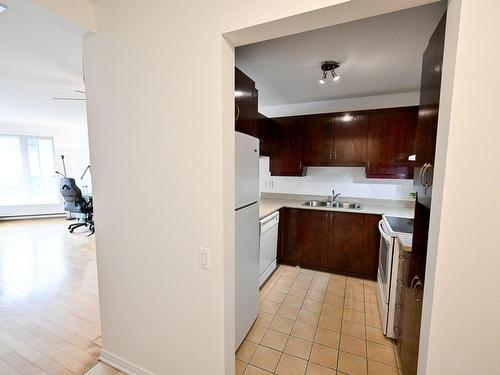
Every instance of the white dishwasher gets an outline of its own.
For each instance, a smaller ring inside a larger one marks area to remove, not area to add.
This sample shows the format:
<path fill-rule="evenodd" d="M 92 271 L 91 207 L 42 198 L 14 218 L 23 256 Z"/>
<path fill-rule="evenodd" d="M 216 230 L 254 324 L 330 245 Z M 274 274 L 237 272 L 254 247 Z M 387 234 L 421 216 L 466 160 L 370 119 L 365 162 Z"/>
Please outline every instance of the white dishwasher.
<path fill-rule="evenodd" d="M 260 220 L 260 245 L 259 268 L 259 287 L 264 283 L 271 274 L 277 268 L 277 246 L 278 234 L 279 212 L 275 212 Z"/>

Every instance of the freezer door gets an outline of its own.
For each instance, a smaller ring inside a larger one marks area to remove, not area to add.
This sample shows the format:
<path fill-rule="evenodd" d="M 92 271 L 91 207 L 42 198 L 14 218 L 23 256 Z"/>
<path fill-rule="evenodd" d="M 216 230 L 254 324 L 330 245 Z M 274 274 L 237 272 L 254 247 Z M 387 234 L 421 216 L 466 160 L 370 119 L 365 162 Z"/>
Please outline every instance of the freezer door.
<path fill-rule="evenodd" d="M 235 281 L 236 279 L 235 293 L 236 348 L 240 345 L 256 318 L 258 313 L 259 303 L 259 287 L 258 283 L 259 275 L 259 207 L 258 203 L 256 203 L 236 211 L 235 230 Z"/>
<path fill-rule="evenodd" d="M 240 208 L 257 201 L 259 198 L 259 141 L 258 139 L 242 133 L 236 132 L 235 143 L 235 174 L 236 178 L 235 185 L 235 207 Z"/>

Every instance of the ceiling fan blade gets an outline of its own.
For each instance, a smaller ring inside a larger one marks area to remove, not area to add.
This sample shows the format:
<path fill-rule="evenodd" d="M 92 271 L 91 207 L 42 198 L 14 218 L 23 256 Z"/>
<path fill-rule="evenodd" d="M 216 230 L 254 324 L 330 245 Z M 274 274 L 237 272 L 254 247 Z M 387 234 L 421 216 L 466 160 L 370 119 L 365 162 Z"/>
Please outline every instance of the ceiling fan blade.
<path fill-rule="evenodd" d="M 83 98 L 65 98 L 59 97 L 55 97 L 51 99 L 56 100 L 74 101 L 84 101 L 87 99 Z"/>

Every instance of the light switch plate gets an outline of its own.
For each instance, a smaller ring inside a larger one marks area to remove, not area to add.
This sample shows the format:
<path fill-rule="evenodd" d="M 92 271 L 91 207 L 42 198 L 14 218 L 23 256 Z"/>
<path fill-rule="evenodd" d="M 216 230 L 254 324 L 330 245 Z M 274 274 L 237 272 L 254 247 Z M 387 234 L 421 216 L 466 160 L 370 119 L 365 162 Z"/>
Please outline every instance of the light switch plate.
<path fill-rule="evenodd" d="M 206 269 L 209 270 L 211 269 L 211 250 L 207 248 L 203 247 L 199 247 L 199 264 L 200 268 Z"/>

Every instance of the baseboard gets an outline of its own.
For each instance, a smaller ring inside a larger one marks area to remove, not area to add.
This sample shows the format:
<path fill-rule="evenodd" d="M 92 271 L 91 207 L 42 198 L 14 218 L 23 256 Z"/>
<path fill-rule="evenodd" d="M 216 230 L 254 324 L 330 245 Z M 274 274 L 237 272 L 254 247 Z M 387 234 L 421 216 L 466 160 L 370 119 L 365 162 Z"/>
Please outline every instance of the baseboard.
<path fill-rule="evenodd" d="M 61 218 L 66 217 L 66 213 L 53 213 L 49 214 L 38 214 L 24 215 L 4 216 L 0 216 L 0 221 L 24 220 L 35 219 L 56 218 Z"/>
<path fill-rule="evenodd" d="M 153 373 L 116 355 L 113 354 L 103 349 L 101 351 L 100 360 L 105 363 L 119 370 L 124 372 L 129 375 L 154 375 Z"/>

